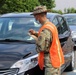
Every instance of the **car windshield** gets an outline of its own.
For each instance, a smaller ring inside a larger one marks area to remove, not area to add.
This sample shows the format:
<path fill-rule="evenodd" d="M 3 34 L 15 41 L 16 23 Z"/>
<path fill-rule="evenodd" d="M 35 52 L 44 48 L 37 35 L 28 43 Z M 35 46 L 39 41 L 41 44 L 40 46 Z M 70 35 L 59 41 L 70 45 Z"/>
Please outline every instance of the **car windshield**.
<path fill-rule="evenodd" d="M 0 18 L 0 40 L 7 39 L 20 40 L 24 41 L 27 40 L 25 41 L 34 40 L 33 38 L 28 35 L 28 33 L 29 29 L 33 29 L 37 31 L 38 31 L 39 27 L 40 29 L 40 24 L 37 24 L 35 20 L 35 18 L 31 17 L 24 18 L 20 17 L 16 18 L 17 17 L 10 18 L 6 18 L 2 17 L 4 18 Z"/>
<path fill-rule="evenodd" d="M 68 24 L 69 25 L 76 25 L 76 16 L 67 16 L 65 17 Z"/>

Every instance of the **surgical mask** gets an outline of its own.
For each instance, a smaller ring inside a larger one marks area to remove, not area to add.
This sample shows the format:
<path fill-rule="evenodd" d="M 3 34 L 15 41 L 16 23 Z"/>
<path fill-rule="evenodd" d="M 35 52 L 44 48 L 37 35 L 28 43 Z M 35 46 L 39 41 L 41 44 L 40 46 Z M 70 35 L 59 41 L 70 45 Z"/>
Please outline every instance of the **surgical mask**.
<path fill-rule="evenodd" d="M 37 19 L 36 22 L 37 24 L 41 24 L 40 23 Z"/>

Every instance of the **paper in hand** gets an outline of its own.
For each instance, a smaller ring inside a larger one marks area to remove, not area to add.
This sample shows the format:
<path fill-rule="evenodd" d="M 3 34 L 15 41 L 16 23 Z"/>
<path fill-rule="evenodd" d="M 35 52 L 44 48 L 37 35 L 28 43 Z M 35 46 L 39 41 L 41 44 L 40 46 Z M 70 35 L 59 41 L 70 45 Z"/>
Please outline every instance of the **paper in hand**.
<path fill-rule="evenodd" d="M 36 36 L 29 33 L 27 34 L 32 37 L 36 40 L 37 40 L 37 37 Z"/>

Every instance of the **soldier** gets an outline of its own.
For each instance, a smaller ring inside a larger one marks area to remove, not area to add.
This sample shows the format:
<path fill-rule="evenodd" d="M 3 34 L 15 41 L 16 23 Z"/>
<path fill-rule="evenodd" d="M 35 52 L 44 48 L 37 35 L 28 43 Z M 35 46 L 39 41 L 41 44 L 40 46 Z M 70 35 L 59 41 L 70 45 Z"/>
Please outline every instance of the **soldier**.
<path fill-rule="evenodd" d="M 40 22 L 42 26 L 40 27 L 42 28 L 40 28 L 38 33 L 32 29 L 29 30 L 30 35 L 36 40 L 36 49 L 39 54 L 38 61 L 39 65 L 41 70 L 43 70 L 44 67 L 45 69 L 45 75 L 60 75 L 60 67 L 64 62 L 64 58 L 60 44 L 58 36 L 58 33 L 56 28 L 55 25 L 54 25 L 50 22 L 49 21 L 46 16 L 47 15 L 47 11 L 46 6 L 37 6 L 34 10 L 32 14 L 33 16 L 34 14 L 35 19 Z"/>

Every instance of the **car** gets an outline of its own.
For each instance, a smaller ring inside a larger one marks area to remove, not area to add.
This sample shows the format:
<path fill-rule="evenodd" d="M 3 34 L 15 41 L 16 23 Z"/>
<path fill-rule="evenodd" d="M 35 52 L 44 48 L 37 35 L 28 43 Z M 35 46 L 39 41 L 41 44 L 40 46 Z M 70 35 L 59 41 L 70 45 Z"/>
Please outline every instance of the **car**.
<path fill-rule="evenodd" d="M 70 27 L 72 38 L 74 42 L 74 50 L 76 50 L 76 13 L 69 13 L 67 14 L 63 14 L 63 15 L 65 18 L 69 27 Z"/>
<path fill-rule="evenodd" d="M 38 31 L 41 25 L 37 23 L 33 15 L 29 15 L 33 12 L 27 13 L 10 13 L 1 15 L 0 20 L 0 75 L 44 75 L 44 70 L 40 70 L 39 66 L 38 65 L 38 53 L 36 52 L 36 48 L 35 41 L 31 36 L 30 37 L 28 31 L 29 29 L 33 29 L 37 31 Z M 74 48 L 73 48 L 74 46 L 72 38 L 70 29 L 66 22 L 66 21 L 62 15 L 56 13 L 52 13 L 48 12 L 47 14 L 47 18 L 55 25 L 56 25 L 56 26 L 58 30 L 59 38 L 62 48 L 65 60 L 65 62 L 61 67 L 61 74 L 64 70 L 71 71 L 74 69 Z"/>

